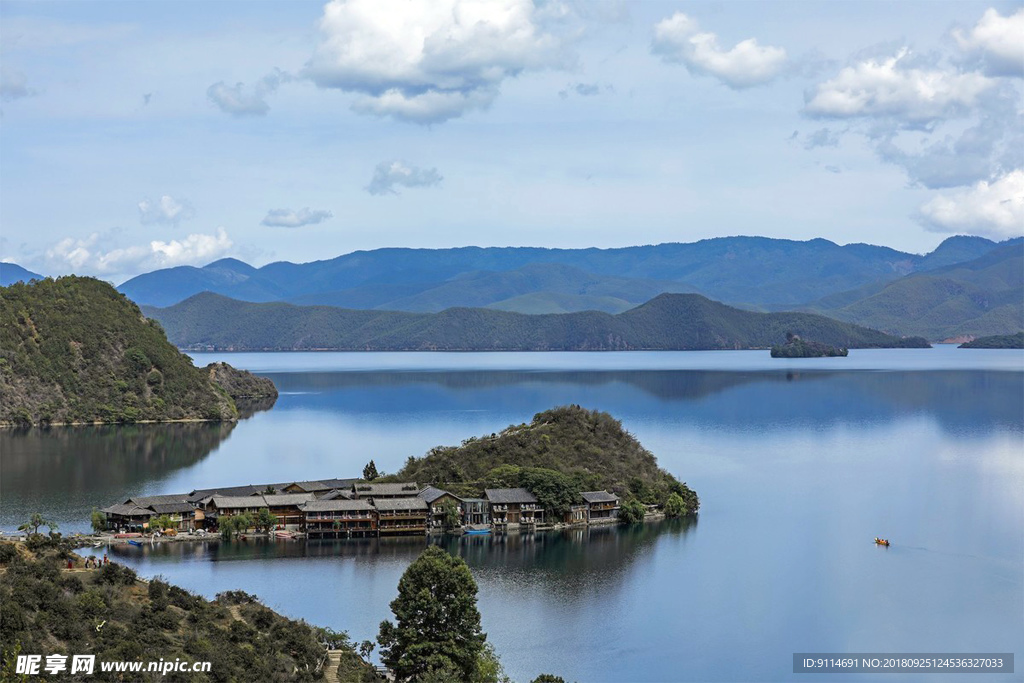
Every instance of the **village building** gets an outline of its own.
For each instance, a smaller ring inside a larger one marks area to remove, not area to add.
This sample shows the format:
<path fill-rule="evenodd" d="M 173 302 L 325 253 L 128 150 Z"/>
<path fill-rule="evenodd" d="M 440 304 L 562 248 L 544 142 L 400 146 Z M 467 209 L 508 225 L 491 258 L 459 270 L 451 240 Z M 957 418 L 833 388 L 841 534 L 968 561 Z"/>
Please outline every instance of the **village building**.
<path fill-rule="evenodd" d="M 264 504 L 277 519 L 276 525 L 290 531 L 300 530 L 305 520 L 305 512 L 301 509 L 303 505 L 315 499 L 315 495 L 311 493 L 289 493 L 285 494 L 263 495 L 262 497 Z"/>
<path fill-rule="evenodd" d="M 325 500 L 306 501 L 302 506 L 306 531 L 310 537 L 372 536 L 377 534 L 377 513 L 371 501 L 341 499 Z"/>
<path fill-rule="evenodd" d="M 505 489 L 485 489 L 485 498 L 490 505 L 490 512 L 492 523 L 500 526 L 535 525 L 544 522 L 544 510 L 539 504 L 537 498 L 525 488 L 507 488 Z"/>
<path fill-rule="evenodd" d="M 155 514 L 151 509 L 144 508 L 129 502 L 130 503 L 116 504 L 100 509 L 105 516 L 107 528 L 112 530 L 134 532 L 141 532 L 147 527 L 149 521 Z"/>
<path fill-rule="evenodd" d="M 483 525 L 489 525 L 491 521 L 490 512 L 490 506 L 488 500 L 481 498 L 462 498 L 463 514 L 463 523 L 466 525 L 478 526 Z"/>
<path fill-rule="evenodd" d="M 587 505 L 588 511 L 587 522 L 601 521 L 609 521 L 618 519 L 620 504 L 619 498 L 614 494 L 603 491 L 593 491 L 589 492 L 583 492 L 581 495 Z"/>
<path fill-rule="evenodd" d="M 449 492 L 431 486 L 427 486 L 417 493 L 417 497 L 423 499 L 429 507 L 428 512 L 428 525 L 432 528 L 440 528 L 442 525 L 443 506 L 446 500 L 455 505 L 460 520 L 462 520 L 464 515 L 463 504 L 463 500 L 459 497 Z"/>
<path fill-rule="evenodd" d="M 425 534 L 427 529 L 427 521 L 429 506 L 422 498 L 414 497 L 410 498 L 385 498 L 373 500 L 373 506 L 377 510 L 378 530 L 380 534 Z"/>

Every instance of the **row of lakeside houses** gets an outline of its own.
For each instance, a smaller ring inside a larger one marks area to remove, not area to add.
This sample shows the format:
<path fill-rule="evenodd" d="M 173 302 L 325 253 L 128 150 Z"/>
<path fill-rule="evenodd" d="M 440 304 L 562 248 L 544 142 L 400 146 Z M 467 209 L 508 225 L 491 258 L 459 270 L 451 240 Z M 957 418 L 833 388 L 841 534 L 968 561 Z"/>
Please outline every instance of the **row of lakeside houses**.
<path fill-rule="evenodd" d="M 582 501 L 559 519 L 547 514 L 534 495 L 524 488 L 486 489 L 483 498 L 467 498 L 430 486 L 420 486 L 415 483 L 375 483 L 354 479 L 326 479 L 322 480 L 195 490 L 190 493 L 135 497 L 102 509 L 108 529 L 123 531 L 145 531 L 152 518 L 166 516 L 178 531 L 204 530 L 216 531 L 222 518 L 268 509 L 276 518 L 277 529 L 305 533 L 312 537 L 333 537 L 424 534 L 441 528 L 445 501 L 452 501 L 463 526 L 477 529 L 489 527 L 501 529 L 557 524 L 584 524 L 610 522 L 618 519 L 619 498 L 614 494 L 603 491 L 581 493 Z"/>

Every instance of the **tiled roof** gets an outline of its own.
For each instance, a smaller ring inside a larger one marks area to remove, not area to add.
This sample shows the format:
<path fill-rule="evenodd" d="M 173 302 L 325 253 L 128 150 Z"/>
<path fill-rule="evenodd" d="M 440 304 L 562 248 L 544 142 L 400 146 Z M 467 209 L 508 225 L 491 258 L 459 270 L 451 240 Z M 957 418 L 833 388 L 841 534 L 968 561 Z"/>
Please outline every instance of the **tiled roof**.
<path fill-rule="evenodd" d="M 616 502 L 620 499 L 616 495 L 603 491 L 594 491 L 590 492 L 585 492 L 581 493 L 582 498 L 588 503 L 595 503 Z"/>
<path fill-rule="evenodd" d="M 310 512 L 331 511 L 367 511 L 372 510 L 374 506 L 370 501 L 364 500 L 348 500 L 344 499 L 326 500 L 318 500 L 308 501 L 299 507 L 304 511 Z"/>
<path fill-rule="evenodd" d="M 524 488 L 507 488 L 505 489 L 485 489 L 485 496 L 490 503 L 507 504 L 537 503 L 538 501 L 534 495 Z"/>
<path fill-rule="evenodd" d="M 219 509 L 241 509 L 267 507 L 263 496 L 227 496 L 215 495 L 212 499 L 212 505 Z"/>
<path fill-rule="evenodd" d="M 296 486 L 307 492 L 329 491 L 332 487 L 321 481 L 300 481 L 290 483 L 283 486 L 278 490 L 282 490 L 290 486 Z"/>
<path fill-rule="evenodd" d="M 427 486 L 417 494 L 417 497 L 421 498 L 430 504 L 445 495 L 450 495 L 459 500 L 462 499 L 446 491 L 431 486 Z"/>
<path fill-rule="evenodd" d="M 215 495 L 224 496 L 245 496 L 262 494 L 266 487 L 259 487 L 251 485 L 235 486 L 201 489 L 195 490 L 188 495 L 188 502 L 195 502 Z"/>
<path fill-rule="evenodd" d="M 182 492 L 182 494 L 173 494 L 150 496 L 145 496 L 133 497 L 124 502 L 127 504 L 130 503 L 143 507 L 148 507 L 154 504 L 185 503 L 190 495 Z"/>
<path fill-rule="evenodd" d="M 428 506 L 426 501 L 417 497 L 411 498 L 375 499 L 374 506 L 379 510 L 427 510 Z"/>
<path fill-rule="evenodd" d="M 130 504 L 116 504 L 99 510 L 106 514 L 130 517 L 145 516 L 152 516 L 155 514 L 152 510 L 146 509 Z"/>
<path fill-rule="evenodd" d="M 359 483 L 354 485 L 354 490 L 357 495 L 361 497 L 390 496 L 415 496 L 420 489 L 415 482 L 407 482 L 405 483 L 384 483 L 380 484 L 364 483 Z"/>
<path fill-rule="evenodd" d="M 313 500 L 315 497 L 313 493 L 291 493 L 287 494 L 264 495 L 262 497 L 266 505 L 273 507 L 293 505 L 300 505 L 305 502 Z"/>
<path fill-rule="evenodd" d="M 188 502 L 178 502 L 174 503 L 157 503 L 146 506 L 157 514 L 188 513 L 193 511 L 194 509 Z"/>
<path fill-rule="evenodd" d="M 354 494 L 350 491 L 344 490 L 333 489 L 317 496 L 321 500 L 348 499 L 352 498 Z"/>

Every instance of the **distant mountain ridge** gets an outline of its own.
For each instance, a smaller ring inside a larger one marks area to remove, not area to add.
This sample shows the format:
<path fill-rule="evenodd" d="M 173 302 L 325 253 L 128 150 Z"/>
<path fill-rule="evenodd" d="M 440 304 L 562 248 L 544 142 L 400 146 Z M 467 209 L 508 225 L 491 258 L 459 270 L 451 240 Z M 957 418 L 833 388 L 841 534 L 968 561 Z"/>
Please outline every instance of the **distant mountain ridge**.
<path fill-rule="evenodd" d="M 42 279 L 43 276 L 28 270 L 14 263 L 0 262 L 0 286 L 8 286 L 17 282 L 28 282 L 34 279 Z"/>
<path fill-rule="evenodd" d="M 663 292 L 697 292 L 716 300 L 756 308 L 789 308 L 830 295 L 975 258 L 999 246 L 980 237 L 951 237 L 925 257 L 867 244 L 838 245 L 825 239 L 799 241 L 754 237 L 726 237 L 697 241 L 608 249 L 552 249 L 525 247 L 426 249 L 392 248 L 353 252 L 332 259 L 301 264 L 275 262 L 257 269 L 236 259 L 223 259 L 202 268 L 184 266 L 154 271 L 128 280 L 118 288 L 140 304 L 166 307 L 204 291 L 252 302 L 285 301 L 306 305 L 323 304 L 359 309 L 435 312 L 458 306 L 487 307 L 531 313 L 589 310 L 620 312 Z"/>
<path fill-rule="evenodd" d="M 826 344 L 847 348 L 928 346 L 924 339 L 904 340 L 869 329 L 808 313 L 758 313 L 733 308 L 694 294 L 662 294 L 640 306 L 616 315 L 593 311 L 540 315 L 530 315 L 479 308 L 451 308 L 435 314 L 355 310 L 321 306 L 302 307 L 278 302 L 261 303 L 243 302 L 204 292 L 168 308 L 143 307 L 144 314 L 159 321 L 171 342 L 185 349 L 235 350 L 500 351 L 696 350 L 766 348 L 785 340 L 787 331 Z"/>

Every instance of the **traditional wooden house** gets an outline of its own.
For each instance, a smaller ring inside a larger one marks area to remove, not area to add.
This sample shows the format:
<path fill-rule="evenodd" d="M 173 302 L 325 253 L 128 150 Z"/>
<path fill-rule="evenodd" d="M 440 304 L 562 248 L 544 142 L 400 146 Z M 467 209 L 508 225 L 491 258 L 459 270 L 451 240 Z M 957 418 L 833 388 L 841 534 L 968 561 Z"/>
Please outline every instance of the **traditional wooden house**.
<path fill-rule="evenodd" d="M 455 506 L 461 523 L 464 515 L 463 504 L 463 500 L 459 497 L 451 493 L 431 486 L 427 486 L 417 493 L 417 497 L 422 499 L 428 504 L 428 525 L 432 528 L 440 528 L 442 525 L 442 514 L 445 501 L 450 501 Z"/>
<path fill-rule="evenodd" d="M 372 503 L 366 500 L 350 500 L 344 499 L 324 500 L 307 501 L 302 506 L 306 531 L 310 537 L 372 536 L 377 534 L 377 513 Z"/>
<path fill-rule="evenodd" d="M 485 489 L 485 497 L 489 504 L 492 523 L 498 525 L 530 525 L 542 523 L 544 519 L 544 511 L 533 494 L 524 488 L 510 488 L 506 489 Z"/>
<path fill-rule="evenodd" d="M 577 524 L 586 524 L 588 521 L 588 505 L 584 503 L 571 505 L 570 510 L 563 515 L 563 523 L 572 525 Z"/>
<path fill-rule="evenodd" d="M 289 530 L 299 530 L 305 522 L 305 514 L 302 508 L 303 504 L 315 500 L 315 495 L 311 493 L 291 493 L 287 494 L 263 495 L 264 507 L 269 508 L 270 513 L 277 517 L 277 525 Z"/>
<path fill-rule="evenodd" d="M 352 485 L 352 491 L 356 498 L 373 500 L 415 497 L 421 489 L 415 482 L 397 483 L 386 483 L 376 484 L 365 482 L 359 482 Z"/>
<path fill-rule="evenodd" d="M 206 504 L 205 510 L 208 517 L 222 518 L 242 514 L 256 515 L 260 509 L 268 507 L 262 495 L 236 496 L 229 496 L 215 495 Z"/>
<path fill-rule="evenodd" d="M 378 528 L 379 534 L 417 534 L 426 533 L 429 508 L 428 504 L 421 498 L 414 497 L 410 498 L 378 498 L 373 500 L 373 504 L 377 512 Z"/>
<path fill-rule="evenodd" d="M 588 509 L 588 522 L 617 520 L 619 512 L 619 498 L 614 494 L 603 491 L 592 491 L 590 492 L 583 492 L 581 495 Z"/>
<path fill-rule="evenodd" d="M 482 498 L 462 498 L 463 516 L 463 524 L 468 525 L 489 525 L 491 520 L 490 515 L 490 507 L 488 501 Z"/>
<path fill-rule="evenodd" d="M 174 503 L 154 503 L 149 506 L 156 516 L 167 516 L 170 520 L 177 531 L 187 531 L 196 528 L 196 510 L 188 502 L 176 502 Z"/>
<path fill-rule="evenodd" d="M 129 502 L 129 503 L 111 505 L 100 510 L 106 516 L 106 524 L 108 529 L 118 531 L 141 532 L 147 527 L 149 521 L 155 514 L 151 509 L 144 508 Z"/>

